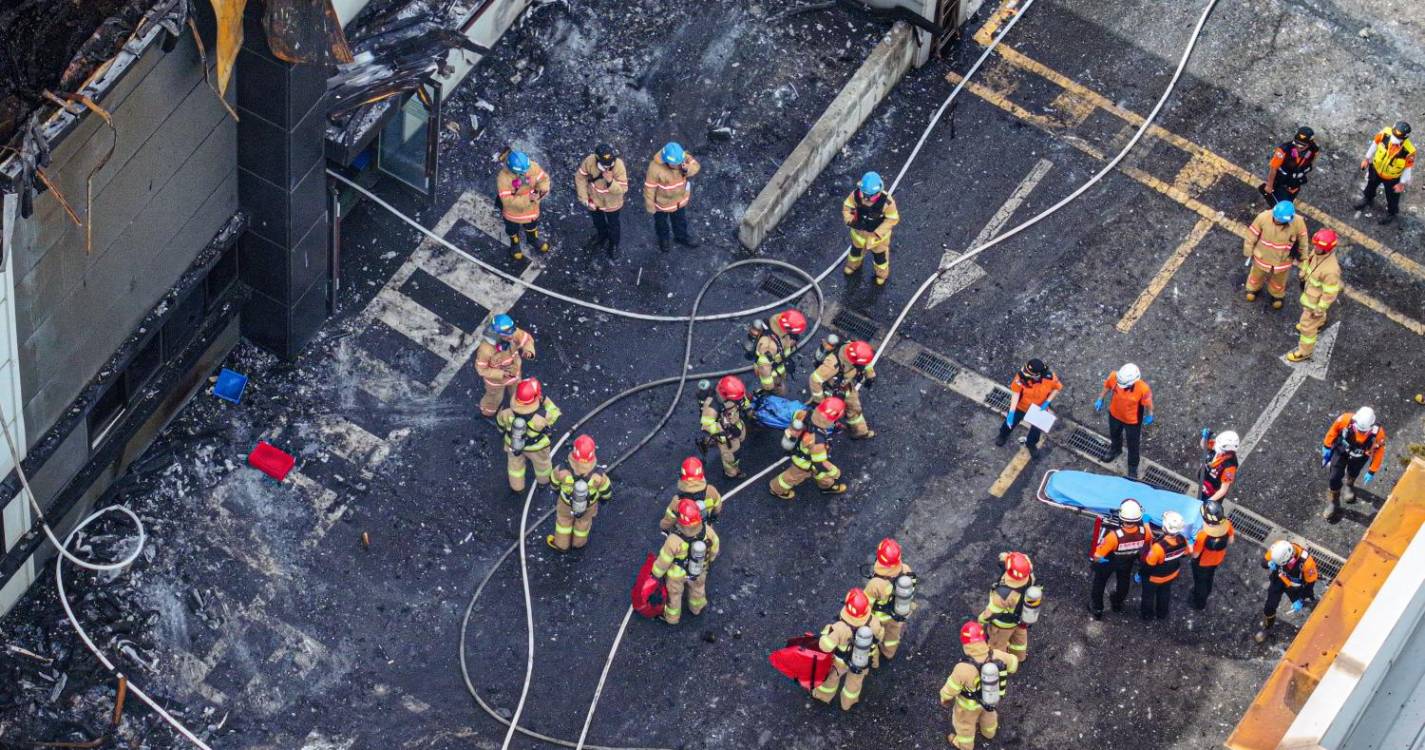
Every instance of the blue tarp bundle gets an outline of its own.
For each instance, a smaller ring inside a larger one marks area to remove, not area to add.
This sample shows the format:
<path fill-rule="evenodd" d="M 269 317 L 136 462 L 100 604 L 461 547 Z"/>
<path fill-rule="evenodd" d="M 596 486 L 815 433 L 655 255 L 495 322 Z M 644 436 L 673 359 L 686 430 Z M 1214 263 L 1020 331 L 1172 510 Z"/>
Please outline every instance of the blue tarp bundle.
<path fill-rule="evenodd" d="M 1081 509 L 1099 516 L 1107 517 L 1115 512 L 1124 499 L 1133 498 L 1142 505 L 1146 519 L 1155 526 L 1161 527 L 1163 514 L 1170 510 L 1179 512 L 1185 520 L 1185 536 L 1191 541 L 1203 524 L 1201 502 L 1193 497 L 1160 489 L 1119 476 L 1108 476 L 1078 471 L 1058 470 L 1050 473 L 1043 492 L 1046 499 L 1060 505 Z"/>
<path fill-rule="evenodd" d="M 803 402 L 798 401 L 770 394 L 762 394 L 755 397 L 753 403 L 753 417 L 755 421 L 763 426 L 778 429 L 784 429 L 790 425 L 796 412 L 807 408 Z"/>

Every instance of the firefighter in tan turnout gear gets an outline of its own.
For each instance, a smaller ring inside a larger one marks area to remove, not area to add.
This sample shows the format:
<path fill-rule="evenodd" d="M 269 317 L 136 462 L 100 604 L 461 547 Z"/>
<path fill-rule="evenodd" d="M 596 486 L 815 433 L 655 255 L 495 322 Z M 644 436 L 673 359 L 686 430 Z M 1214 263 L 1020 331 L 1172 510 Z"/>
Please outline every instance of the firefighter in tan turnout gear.
<path fill-rule="evenodd" d="M 879 665 L 879 643 L 883 635 L 881 624 L 872 614 L 870 602 L 863 589 L 853 588 L 847 594 L 838 619 L 821 630 L 818 646 L 820 650 L 834 656 L 832 670 L 826 679 L 812 691 L 816 699 L 829 704 L 840 690 L 840 708 L 847 712 L 859 701 L 866 674 Z"/>
<path fill-rule="evenodd" d="M 558 492 L 558 501 L 556 505 L 555 533 L 545 537 L 548 547 L 560 552 L 582 548 L 587 544 L 592 525 L 600 506 L 612 500 L 611 481 L 606 474 L 597 470 L 596 444 L 592 437 L 580 434 L 575 440 L 568 457 L 568 465 L 560 467 L 553 472 L 553 483 Z"/>
<path fill-rule="evenodd" d="M 700 170 L 700 163 L 677 142 L 668 142 L 652 159 L 646 173 L 643 194 L 646 212 L 654 216 L 654 224 L 660 252 L 669 252 L 673 241 L 690 248 L 697 247 L 699 243 L 690 235 L 686 217 L 686 208 L 691 198 L 691 180 Z"/>
<path fill-rule="evenodd" d="M 576 193 L 580 203 L 587 208 L 596 233 L 586 245 L 587 250 L 604 249 L 610 259 L 617 258 L 621 242 L 621 213 L 628 187 L 628 177 L 625 163 L 612 146 L 606 143 L 600 143 L 584 158 L 575 174 Z"/>
<path fill-rule="evenodd" d="M 865 253 L 871 253 L 876 286 L 885 285 L 890 273 L 890 250 L 892 229 L 901 221 L 897 206 L 891 195 L 885 191 L 882 179 L 876 172 L 867 172 L 842 204 L 842 220 L 850 229 L 851 248 L 842 272 L 847 276 L 853 276 L 863 266 Z"/>
<path fill-rule="evenodd" d="M 485 418 L 493 417 L 504 404 L 507 392 L 512 390 L 521 377 L 523 359 L 533 359 L 536 353 L 533 337 L 526 331 L 517 327 L 511 316 L 502 313 L 494 316 L 476 349 L 474 357 L 474 366 L 484 385 L 484 394 L 480 402 L 480 411 Z"/>
<path fill-rule="evenodd" d="M 509 485 L 514 492 L 522 491 L 526 488 L 527 464 L 533 464 L 537 484 L 549 484 L 551 480 L 551 430 L 561 413 L 552 400 L 543 396 L 540 382 L 534 378 L 525 378 L 517 384 L 511 405 L 496 414 L 496 424 L 504 434 L 504 445 L 507 455 L 507 469 Z"/>
<path fill-rule="evenodd" d="M 695 501 L 683 497 L 678 504 L 676 526 L 666 537 L 652 568 L 652 577 L 663 579 L 667 594 L 662 617 L 667 624 L 676 625 L 681 619 L 685 589 L 687 593 L 687 607 L 690 614 L 698 616 L 707 605 L 706 585 L 709 568 L 716 558 L 720 548 L 719 538 L 711 525 L 705 522 Z"/>
<path fill-rule="evenodd" d="M 786 391 L 785 383 L 800 336 L 807 330 L 807 320 L 800 311 L 793 308 L 776 314 L 766 321 L 756 320 L 748 331 L 747 347 L 754 362 L 754 372 L 759 382 L 759 391 L 783 395 Z"/>
<path fill-rule="evenodd" d="M 796 498 L 795 488 L 809 478 L 814 478 L 822 494 L 843 494 L 848 487 L 839 481 L 841 470 L 829 460 L 829 439 L 832 431 L 845 412 L 845 405 L 841 398 L 828 397 L 813 409 L 797 411 L 791 424 L 785 429 L 782 441 L 782 448 L 789 452 L 791 465 L 771 480 L 769 487 L 771 494 L 786 501 Z"/>
<path fill-rule="evenodd" d="M 1006 688 L 1007 676 L 1017 671 L 1018 661 L 1013 655 L 989 647 L 984 629 L 978 622 L 968 621 L 961 627 L 960 635 L 965 659 L 954 667 L 940 692 L 940 705 L 952 709 L 952 732 L 946 739 L 958 750 L 973 750 L 978 735 L 991 740 L 998 731 L 997 706 Z"/>
<path fill-rule="evenodd" d="M 893 539 L 882 539 L 877 549 L 871 575 L 863 590 L 871 602 L 876 619 L 880 621 L 884 634 L 881 641 L 880 654 L 886 659 L 892 659 L 897 652 L 906 620 L 913 609 L 916 577 L 908 564 L 903 563 L 901 546 Z"/>
<path fill-rule="evenodd" d="M 875 436 L 875 432 L 867 425 L 862 407 L 860 391 L 871 386 L 875 382 L 876 374 L 872 365 L 875 350 L 865 341 L 852 341 L 825 355 L 820 365 L 812 373 L 809 380 L 810 399 L 808 405 L 815 405 L 828 396 L 840 397 L 846 404 L 845 423 L 849 437 L 853 439 L 867 439 Z"/>
<path fill-rule="evenodd" d="M 533 161 L 523 151 L 513 150 L 507 153 L 504 165 L 497 176 L 497 196 L 502 212 L 506 234 L 509 238 L 511 257 L 517 261 L 525 260 L 521 238 L 522 233 L 528 245 L 543 253 L 550 252 L 550 244 L 547 238 L 541 238 L 539 227 L 540 208 L 542 200 L 550 194 L 551 182 L 549 176 L 539 164 Z"/>
<path fill-rule="evenodd" d="M 1037 619 L 1042 600 L 1042 588 L 1035 583 L 1032 562 L 1028 556 L 1019 552 L 1000 553 L 999 559 L 1003 566 L 1003 574 L 995 586 L 991 588 L 987 605 L 978 618 L 979 623 L 987 628 L 989 643 L 993 649 L 1006 650 L 1022 663 L 1027 659 L 1028 629 Z"/>
<path fill-rule="evenodd" d="M 1299 301 L 1302 307 L 1302 314 L 1296 326 L 1300 336 L 1298 346 L 1285 356 L 1290 362 L 1298 362 L 1308 359 L 1312 356 L 1320 332 L 1326 324 L 1327 312 L 1343 290 L 1342 272 L 1335 252 L 1338 240 L 1336 232 L 1328 227 L 1316 232 L 1312 238 L 1313 252 L 1304 255 L 1298 266 L 1298 276 L 1302 289 Z"/>
<path fill-rule="evenodd" d="M 690 456 L 683 461 L 676 490 L 666 509 L 663 517 L 660 521 L 660 530 L 667 532 L 673 529 L 677 521 L 679 507 L 683 499 L 689 499 L 695 502 L 705 522 L 717 522 L 723 506 L 723 500 L 719 491 L 707 482 L 702 461 L 695 457 Z"/>
<path fill-rule="evenodd" d="M 1243 244 L 1243 256 L 1249 258 L 1250 268 L 1245 284 L 1246 300 L 1253 303 L 1264 285 L 1272 299 L 1271 309 L 1282 309 L 1286 292 L 1286 281 L 1296 255 L 1307 246 L 1309 239 L 1305 222 L 1296 212 L 1293 201 L 1280 201 L 1272 209 L 1261 212 L 1252 223 Z"/>
<path fill-rule="evenodd" d="M 698 443 L 704 452 L 708 444 L 715 444 L 718 450 L 723 473 L 727 478 L 736 479 L 743 475 L 736 455 L 747 435 L 746 416 L 751 410 L 752 406 L 742 381 L 734 375 L 726 375 L 718 382 L 715 391 L 700 382 L 700 428 L 704 435 Z"/>

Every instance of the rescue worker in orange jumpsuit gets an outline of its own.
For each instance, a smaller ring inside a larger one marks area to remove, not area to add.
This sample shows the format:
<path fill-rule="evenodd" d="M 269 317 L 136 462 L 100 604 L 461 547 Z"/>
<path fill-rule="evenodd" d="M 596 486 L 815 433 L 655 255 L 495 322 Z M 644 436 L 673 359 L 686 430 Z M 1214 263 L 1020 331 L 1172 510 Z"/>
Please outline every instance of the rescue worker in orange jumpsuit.
<path fill-rule="evenodd" d="M 892 229 L 900 222 L 898 209 L 892 196 L 884 190 L 884 183 L 877 172 L 867 172 L 842 204 L 842 220 L 850 229 L 851 247 L 842 273 L 851 277 L 863 266 L 865 253 L 871 253 L 876 286 L 883 286 L 888 279 L 890 270 L 890 250 Z"/>
<path fill-rule="evenodd" d="M 696 457 L 690 456 L 683 461 L 675 493 L 670 501 L 660 522 L 660 530 L 667 532 L 675 526 L 679 507 L 683 499 L 689 499 L 694 501 L 706 522 L 717 522 L 723 507 L 723 499 L 719 491 L 706 481 L 702 461 Z"/>
<path fill-rule="evenodd" d="M 1389 224 L 1394 221 L 1399 209 L 1400 196 L 1411 181 L 1416 155 L 1416 148 L 1410 139 L 1411 127 L 1408 122 L 1399 121 L 1392 127 L 1385 128 L 1376 134 L 1370 142 L 1360 167 L 1363 172 L 1367 172 L 1367 178 L 1362 197 L 1355 205 L 1356 210 L 1362 210 L 1372 205 L 1378 188 L 1384 188 L 1388 209 L 1387 214 L 1378 221 L 1382 224 Z"/>
<path fill-rule="evenodd" d="M 967 621 L 961 628 L 960 637 L 966 660 L 955 665 L 940 691 L 941 706 L 952 708 L 952 734 L 947 735 L 947 739 L 956 750 L 974 750 L 977 735 L 992 740 L 998 731 L 997 706 L 1006 688 L 1008 676 L 1018 670 L 1018 661 L 1012 654 L 989 647 L 983 627 L 977 621 Z M 997 682 L 993 685 L 986 685 L 983 678 L 986 663 L 994 663 Z"/>
<path fill-rule="evenodd" d="M 504 434 L 504 445 L 507 455 L 508 482 L 513 492 L 522 492 L 526 486 L 527 464 L 534 464 L 536 483 L 545 485 L 551 482 L 551 438 L 549 434 L 562 412 L 552 400 L 543 396 L 540 381 L 531 377 L 518 382 L 511 405 L 496 414 L 496 425 Z"/>
<path fill-rule="evenodd" d="M 864 588 L 865 595 L 871 600 L 876 619 L 880 621 L 884 633 L 880 650 L 882 658 L 889 659 L 894 657 L 898 649 L 906 620 L 913 603 L 915 577 L 910 566 L 902 561 L 902 550 L 896 540 L 888 538 L 882 540 L 878 546 L 870 577 Z M 902 605 L 904 613 L 897 611 L 897 592 L 899 587 L 903 598 Z M 898 580 L 905 576 L 910 582 L 909 589 L 898 585 Z"/>
<path fill-rule="evenodd" d="M 1104 383 L 1102 392 L 1094 404 L 1095 412 L 1103 411 L 1105 399 L 1111 397 L 1107 402 L 1109 413 L 1110 452 L 1103 459 L 1103 463 L 1110 464 L 1120 455 L 1126 438 L 1128 455 L 1127 460 L 1127 477 L 1137 479 L 1140 459 L 1141 426 L 1151 425 L 1155 418 L 1151 388 L 1141 378 L 1140 368 L 1132 363 L 1128 363 L 1109 374 Z"/>
<path fill-rule="evenodd" d="M 872 616 L 870 601 L 862 589 L 853 588 L 847 594 L 837 620 L 821 629 L 818 645 L 821 651 L 834 655 L 833 667 L 825 681 L 813 690 L 813 696 L 827 705 L 840 691 L 840 708 L 848 712 L 859 700 L 867 672 L 879 666 L 879 643 L 883 635 L 880 622 Z M 858 644 L 858 631 L 864 627 L 869 630 L 870 639 L 864 639 Z"/>
<path fill-rule="evenodd" d="M 1153 538 L 1151 528 L 1142 521 L 1142 506 L 1132 498 L 1123 500 L 1117 513 L 1116 526 L 1105 525 L 1093 553 L 1093 578 L 1090 601 L 1090 613 L 1094 620 L 1101 620 L 1104 609 L 1104 595 L 1108 580 L 1115 577 L 1115 591 L 1109 596 L 1113 612 L 1121 612 L 1129 591 L 1135 565 Z"/>
<path fill-rule="evenodd" d="M 1140 615 L 1142 620 L 1147 621 L 1154 619 L 1165 620 L 1169 617 L 1172 585 L 1179 575 L 1182 559 L 1191 553 L 1190 545 L 1183 535 L 1185 524 L 1184 518 L 1175 511 L 1166 511 L 1163 515 L 1162 527 L 1163 533 L 1155 538 L 1145 550 L 1142 560 L 1144 568 L 1142 585 Z"/>
<path fill-rule="evenodd" d="M 1305 255 L 1298 264 L 1298 277 L 1302 290 L 1299 300 L 1303 312 L 1295 328 L 1300 333 L 1298 346 L 1285 356 L 1289 362 L 1299 362 L 1310 358 L 1314 351 L 1319 333 L 1326 324 L 1327 312 L 1344 289 L 1341 269 L 1334 251 L 1338 241 L 1335 230 L 1324 228 L 1315 233 L 1312 238 L 1313 252 Z"/>
<path fill-rule="evenodd" d="M 520 261 L 525 259 L 520 237 L 522 233 L 529 245 L 543 253 L 550 252 L 550 244 L 547 238 L 541 238 L 539 228 L 540 207 L 542 200 L 550 194 L 551 182 L 545 170 L 522 151 L 512 150 L 507 153 L 504 166 L 497 175 L 497 198 L 502 210 L 505 231 L 510 239 L 510 250 L 513 260 Z"/>
<path fill-rule="evenodd" d="M 1294 204 L 1290 201 L 1280 201 L 1274 208 L 1261 212 L 1253 221 L 1243 242 L 1243 256 L 1250 259 L 1250 269 L 1245 282 L 1245 297 L 1247 302 L 1255 302 L 1264 284 L 1272 300 L 1271 307 L 1275 311 L 1283 308 L 1287 280 L 1294 258 L 1298 257 L 1309 241 L 1306 223 L 1296 212 Z"/>
<path fill-rule="evenodd" d="M 703 398 L 700 413 L 700 428 L 706 436 L 703 442 L 710 441 L 717 445 L 724 475 L 732 480 L 744 475 L 740 467 L 737 453 L 747 436 L 746 416 L 751 412 L 752 406 L 743 383 L 736 375 L 726 375 L 719 381 L 714 392 Z"/>
<path fill-rule="evenodd" d="M 841 470 L 829 460 L 829 438 L 845 411 L 845 405 L 841 398 L 831 397 L 825 399 L 813 409 L 796 411 L 792 423 L 784 431 L 782 445 L 790 454 L 790 465 L 770 481 L 769 492 L 780 499 L 791 500 L 796 497 L 795 488 L 809 478 L 813 478 L 823 494 L 833 495 L 846 493 L 847 486 L 839 481 Z"/>
<path fill-rule="evenodd" d="M 872 365 L 874 351 L 868 343 L 860 340 L 848 342 L 831 353 L 826 354 L 819 366 L 813 371 L 809 379 L 810 405 L 819 404 L 825 397 L 832 396 L 842 398 L 846 404 L 845 423 L 849 437 L 853 439 L 868 439 L 875 436 L 875 431 L 870 429 L 865 419 L 860 394 L 860 390 L 872 387 L 876 378 L 876 373 Z"/>
<path fill-rule="evenodd" d="M 1190 606 L 1197 611 L 1205 610 L 1213 585 L 1215 573 L 1225 558 L 1227 549 L 1235 539 L 1235 529 L 1230 519 L 1226 517 L 1222 506 L 1217 500 L 1205 500 L 1201 509 L 1205 524 L 1198 532 L 1192 546 L 1192 567 L 1193 585 L 1190 598 Z"/>
<path fill-rule="evenodd" d="M 628 179 L 626 165 L 611 144 L 600 143 L 582 161 L 575 175 L 575 186 L 579 202 L 587 208 L 596 233 L 586 245 L 586 250 L 597 251 L 601 246 L 611 260 L 618 257 L 621 240 L 621 213 L 628 187 Z"/>
<path fill-rule="evenodd" d="M 613 499 L 611 481 L 606 474 L 597 469 L 596 443 L 591 436 L 581 435 L 575 439 L 568 457 L 568 466 L 555 469 L 552 475 L 553 483 L 559 493 L 556 508 L 555 533 L 545 537 L 548 547 L 559 552 L 582 548 L 587 544 L 592 525 L 600 507 Z"/>
<path fill-rule="evenodd" d="M 1237 453 L 1240 443 L 1239 437 L 1235 431 L 1225 431 L 1215 436 L 1211 435 L 1210 431 L 1203 428 L 1202 447 L 1207 453 L 1200 475 L 1199 500 L 1223 502 L 1235 480 L 1239 464 Z"/>
<path fill-rule="evenodd" d="M 535 358 L 536 350 L 532 335 L 516 326 L 511 316 L 501 313 L 493 317 L 474 354 L 474 364 L 477 375 L 481 377 L 485 391 L 480 403 L 480 411 L 485 418 L 492 418 L 504 404 L 507 394 L 521 378 L 523 360 Z"/>
<path fill-rule="evenodd" d="M 703 519 L 695 501 L 683 497 L 679 502 L 676 525 L 671 533 L 667 534 L 650 573 L 655 578 L 662 579 L 667 593 L 662 618 L 667 624 L 676 625 L 681 620 L 684 592 L 686 588 L 688 612 L 694 616 L 699 616 L 707 605 L 706 585 L 709 569 L 720 551 L 720 540 L 712 526 Z"/>
<path fill-rule="evenodd" d="M 671 240 L 690 248 L 696 248 L 699 244 L 689 233 L 685 211 L 691 196 L 691 180 L 700 170 L 700 163 L 677 142 L 669 142 L 652 158 L 646 174 L 643 193 L 646 212 L 654 216 L 654 225 L 660 251 L 667 254 L 671 248 Z"/>
<path fill-rule="evenodd" d="M 995 441 L 996 446 L 1004 446 L 1015 425 L 1023 421 L 1030 406 L 1037 406 L 1048 411 L 1054 398 L 1064 388 L 1061 382 L 1042 360 L 1035 358 L 1029 360 L 1014 377 L 1010 386 L 1011 394 L 1008 412 Z M 1042 432 L 1039 428 L 1031 425 L 1024 441 L 1025 446 L 1031 456 L 1038 457 L 1037 448 Z"/>
<path fill-rule="evenodd" d="M 787 392 L 785 383 L 790 369 L 794 366 L 793 358 L 799 338 L 807 329 L 807 319 L 798 309 L 791 308 L 771 316 L 765 323 L 759 320 L 748 331 L 748 342 L 754 362 L 754 372 L 759 382 L 759 391 L 783 395 Z"/>
<path fill-rule="evenodd" d="M 1039 607 L 1042 603 L 1029 600 L 1030 587 L 1035 587 L 1032 562 L 1026 554 L 1019 552 L 1009 552 L 998 555 L 1003 567 L 1003 573 L 997 584 L 990 589 L 987 605 L 977 618 L 982 626 L 994 626 L 988 628 L 990 646 L 997 650 L 1006 650 L 1022 663 L 1027 660 L 1028 624 L 1024 622 L 1023 614 L 1026 607 Z"/>
<path fill-rule="evenodd" d="M 1386 430 L 1378 424 L 1373 409 L 1364 405 L 1354 412 L 1344 412 L 1332 423 L 1323 440 L 1322 449 L 1322 466 L 1331 465 L 1327 498 L 1329 505 L 1324 515 L 1328 521 L 1338 520 L 1341 513 L 1340 502 L 1344 479 L 1346 503 L 1356 503 L 1355 483 L 1364 468 L 1364 484 L 1368 485 L 1382 468 L 1386 442 Z"/>
<path fill-rule="evenodd" d="M 1291 612 L 1300 612 L 1308 602 L 1314 604 L 1316 600 L 1314 587 L 1319 577 L 1317 565 L 1310 552 L 1294 542 L 1279 539 L 1271 545 L 1264 556 L 1262 567 L 1269 570 L 1271 576 L 1263 613 L 1261 627 L 1254 635 L 1254 639 L 1258 644 L 1264 642 L 1268 632 L 1275 624 L 1277 610 L 1284 593 L 1292 603 Z"/>
<path fill-rule="evenodd" d="M 1272 154 L 1266 179 L 1259 189 L 1270 208 L 1281 201 L 1296 201 L 1301 187 L 1308 182 L 1308 175 L 1314 167 L 1314 161 L 1320 149 L 1314 140 L 1314 129 L 1303 125 L 1298 130 L 1292 140 L 1280 144 Z"/>

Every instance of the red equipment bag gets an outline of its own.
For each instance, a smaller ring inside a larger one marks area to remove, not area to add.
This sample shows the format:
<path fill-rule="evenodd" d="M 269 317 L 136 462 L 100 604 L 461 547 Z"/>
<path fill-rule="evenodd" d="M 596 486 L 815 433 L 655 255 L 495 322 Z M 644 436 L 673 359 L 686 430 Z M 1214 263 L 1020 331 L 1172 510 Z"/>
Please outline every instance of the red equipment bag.
<path fill-rule="evenodd" d="M 805 689 L 809 691 L 823 683 L 832 671 L 834 658 L 832 654 L 821 651 L 818 646 L 819 639 L 810 633 L 788 639 L 786 647 L 776 650 L 769 655 L 769 660 L 773 667 L 786 676 L 797 682 Z"/>
<path fill-rule="evenodd" d="M 661 580 L 653 577 L 651 573 L 656 554 L 650 553 L 637 575 L 631 594 L 633 609 L 641 616 L 652 619 L 661 616 L 667 596 L 666 588 Z"/>
<path fill-rule="evenodd" d="M 295 464 L 295 458 L 291 455 L 265 441 L 259 441 L 257 445 L 249 455 L 248 460 L 251 465 L 279 482 L 284 480 Z"/>

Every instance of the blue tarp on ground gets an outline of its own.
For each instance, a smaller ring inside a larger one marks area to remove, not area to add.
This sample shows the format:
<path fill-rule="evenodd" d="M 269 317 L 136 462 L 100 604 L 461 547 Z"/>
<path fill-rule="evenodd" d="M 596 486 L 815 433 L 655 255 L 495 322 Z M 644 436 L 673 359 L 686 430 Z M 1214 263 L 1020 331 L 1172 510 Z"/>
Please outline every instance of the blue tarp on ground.
<path fill-rule="evenodd" d="M 1043 494 L 1054 503 L 1084 510 L 1100 516 L 1108 516 L 1117 510 L 1122 501 L 1127 498 L 1135 499 L 1142 505 L 1146 519 L 1155 526 L 1161 526 L 1163 514 L 1170 510 L 1179 512 L 1185 520 L 1185 535 L 1190 541 L 1203 524 L 1200 501 L 1190 496 L 1163 490 L 1119 476 L 1109 476 L 1070 470 L 1058 470 L 1050 473 Z"/>
<path fill-rule="evenodd" d="M 770 394 L 762 394 L 755 397 L 753 404 L 753 419 L 762 426 L 778 429 L 784 429 L 790 425 L 795 413 L 806 408 L 806 405 L 802 402 Z"/>

